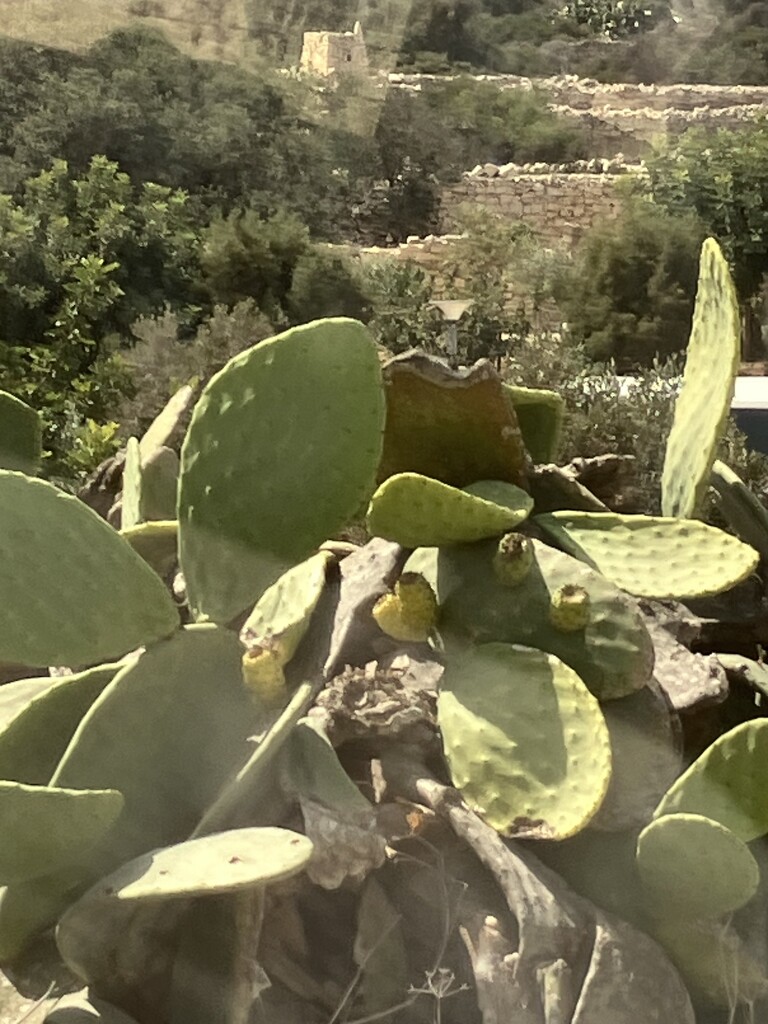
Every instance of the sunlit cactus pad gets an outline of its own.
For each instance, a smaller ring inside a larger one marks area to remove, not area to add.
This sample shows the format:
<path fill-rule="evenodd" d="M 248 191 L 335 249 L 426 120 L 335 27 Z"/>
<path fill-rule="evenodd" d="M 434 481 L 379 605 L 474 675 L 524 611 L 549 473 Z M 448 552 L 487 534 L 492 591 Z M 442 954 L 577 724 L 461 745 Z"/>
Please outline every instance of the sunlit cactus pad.
<path fill-rule="evenodd" d="M 490 537 L 515 528 L 527 517 L 533 505 L 530 495 L 515 485 L 499 481 L 489 481 L 461 490 L 417 473 L 403 473 L 391 477 L 382 483 L 372 497 L 367 516 L 367 526 L 371 533 L 407 547 L 456 544 Z"/>
<path fill-rule="evenodd" d="M 42 786 L 31 786 L 8 781 L 0 781 L 0 885 L 7 885 L 37 877 L 77 861 L 110 828 L 121 812 L 123 805 L 122 794 L 113 790 L 75 790 Z"/>
<path fill-rule="evenodd" d="M 565 401 L 562 395 L 550 390 L 538 389 L 512 385 L 505 385 L 505 389 L 513 405 L 525 445 L 534 462 L 539 463 L 550 463 L 556 458 L 565 414 Z"/>
<path fill-rule="evenodd" d="M 611 756 L 607 729 L 598 703 L 573 670 L 555 657 L 536 650 L 504 644 L 487 644 L 449 659 L 438 697 L 438 720 L 452 780 L 470 806 L 497 830 L 506 835 L 561 840 L 581 830 L 598 810 L 610 780 Z"/>
<path fill-rule="evenodd" d="M 672 428 L 668 439 L 662 477 L 662 511 L 664 516 L 693 517 L 708 487 L 710 469 L 729 413 L 741 357 L 741 333 L 738 301 L 727 263 L 716 241 L 709 237 L 702 245 L 696 301 L 681 390 L 676 401 Z"/>
<path fill-rule="evenodd" d="M 20 471 L 31 475 L 37 472 L 40 464 L 42 451 L 42 436 L 41 419 L 38 412 L 16 397 L 0 390 L 0 469 Z"/>
<path fill-rule="evenodd" d="M 564 550 L 591 565 L 618 586 L 635 596 L 660 599 L 681 599 L 717 594 L 745 579 L 756 569 L 759 557 L 756 551 L 733 536 L 699 521 L 675 518 L 564 511 L 537 516 L 534 521 Z"/>
<path fill-rule="evenodd" d="M 497 579 L 493 566 L 498 542 L 491 540 L 439 551 L 437 589 L 441 610 L 439 628 L 447 639 L 454 635 L 481 643 L 492 641 L 523 644 L 549 652 L 569 664 L 599 699 L 620 698 L 642 687 L 650 677 L 654 660 L 652 643 L 636 602 L 598 573 L 572 557 L 533 539 L 535 563 L 523 581 L 515 586 L 506 586 Z M 590 609 L 589 622 L 584 629 L 568 632 L 556 629 L 550 620 L 551 596 L 563 585 L 583 586 L 589 596 Z"/>
<path fill-rule="evenodd" d="M 287 568 L 304 558 L 355 515 L 372 494 L 381 453 L 384 418 L 384 398 L 377 350 L 365 327 L 356 321 L 340 318 L 314 322 L 288 331 L 235 356 L 207 385 L 195 409 L 182 450 L 179 495 L 180 558 L 191 606 L 198 617 L 226 623 L 249 607 Z"/>
<path fill-rule="evenodd" d="M 744 841 L 748 842 L 768 832 L 768 719 L 760 718 L 743 723 L 718 738 L 687 770 L 670 788 L 655 810 L 654 818 L 675 813 L 686 813 L 703 815 L 721 823 Z"/>
<path fill-rule="evenodd" d="M 9 471 L 0 472 L 0 659 L 30 665 L 65 665 L 73 667 L 112 659 L 169 634 L 179 625 L 178 612 L 162 581 L 111 527 L 83 503 L 46 482 Z"/>
<path fill-rule="evenodd" d="M 691 919 L 703 917 L 717 918 L 736 910 L 748 901 L 756 892 L 760 878 L 758 864 L 744 841 L 718 822 L 697 814 L 682 813 L 665 815 L 654 820 L 641 832 L 637 844 L 638 870 L 649 899 L 652 912 Z"/>

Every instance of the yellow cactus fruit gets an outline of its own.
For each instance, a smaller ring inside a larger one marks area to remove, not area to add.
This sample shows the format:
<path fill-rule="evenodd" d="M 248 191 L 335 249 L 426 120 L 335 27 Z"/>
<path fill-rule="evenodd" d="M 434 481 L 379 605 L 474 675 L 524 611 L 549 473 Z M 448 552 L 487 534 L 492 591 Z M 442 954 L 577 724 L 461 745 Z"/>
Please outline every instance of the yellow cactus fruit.
<path fill-rule="evenodd" d="M 499 582 L 506 586 L 516 586 L 526 578 L 532 568 L 535 558 L 533 542 L 523 534 L 511 532 L 504 535 L 499 542 L 493 560 L 494 573 Z"/>
<path fill-rule="evenodd" d="M 382 596 L 376 603 L 373 610 L 373 617 L 383 632 L 397 640 L 407 642 L 425 642 L 436 625 L 438 609 L 436 595 L 427 580 L 419 573 L 405 572 L 395 584 L 394 592 Z"/>
<path fill-rule="evenodd" d="M 258 699 L 259 703 L 271 707 L 278 707 L 284 704 L 288 696 L 283 664 L 279 651 L 267 648 L 255 647 L 243 653 L 242 664 L 242 674 L 245 685 Z"/>
<path fill-rule="evenodd" d="M 552 593 L 550 603 L 550 621 L 555 628 L 564 632 L 575 632 L 585 629 L 590 620 L 590 596 L 583 587 L 571 584 L 565 584 Z"/>

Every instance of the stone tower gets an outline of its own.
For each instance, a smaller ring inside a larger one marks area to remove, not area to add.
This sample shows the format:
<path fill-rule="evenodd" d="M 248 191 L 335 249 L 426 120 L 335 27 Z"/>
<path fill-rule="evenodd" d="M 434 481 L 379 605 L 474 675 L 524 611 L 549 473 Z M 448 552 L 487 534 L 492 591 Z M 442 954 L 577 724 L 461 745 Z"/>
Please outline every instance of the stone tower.
<path fill-rule="evenodd" d="M 353 32 L 304 32 L 300 62 L 300 69 L 305 72 L 323 76 L 353 72 L 367 71 L 369 65 L 361 23 L 356 21 Z"/>

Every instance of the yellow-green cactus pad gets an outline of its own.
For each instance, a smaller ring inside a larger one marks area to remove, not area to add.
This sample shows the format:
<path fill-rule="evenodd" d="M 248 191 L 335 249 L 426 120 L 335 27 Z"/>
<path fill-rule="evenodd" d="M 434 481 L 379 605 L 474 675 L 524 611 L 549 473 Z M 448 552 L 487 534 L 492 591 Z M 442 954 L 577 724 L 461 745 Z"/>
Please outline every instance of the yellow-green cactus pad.
<path fill-rule="evenodd" d="M 121 515 L 120 524 L 122 529 L 126 530 L 137 526 L 144 521 L 141 508 L 142 500 L 142 475 L 141 458 L 139 442 L 136 437 L 129 437 L 126 446 L 122 480 Z"/>
<path fill-rule="evenodd" d="M 85 504 L 46 482 L 8 471 L 0 471 L 0 659 L 30 665 L 86 665 L 117 658 L 141 645 L 153 642 L 171 634 L 179 625 L 179 613 L 163 582 L 123 538 Z"/>
<path fill-rule="evenodd" d="M 462 490 L 416 473 L 403 473 L 388 478 L 375 492 L 368 507 L 367 526 L 371 533 L 407 547 L 441 546 L 468 542 L 494 536 L 513 529 L 527 517 L 534 503 L 529 495 L 519 487 L 498 481 L 487 482 L 488 486 L 475 485 L 476 494 L 471 487 Z"/>
<path fill-rule="evenodd" d="M 503 835 L 561 840 L 580 831 L 599 809 L 610 781 L 611 755 L 608 732 L 598 703 L 574 671 L 555 657 L 534 649 L 504 644 L 486 644 L 449 659 L 438 696 L 438 719 L 451 778 L 469 805 Z"/>
<path fill-rule="evenodd" d="M 4 391 L 0 391 L 0 469 L 19 471 L 31 475 L 36 473 L 40 465 L 42 454 L 42 431 L 40 415 L 20 399 Z"/>
<path fill-rule="evenodd" d="M 6 885 L 28 880 L 78 861 L 86 851 L 104 835 L 119 816 L 123 807 L 123 796 L 115 790 L 75 790 L 42 786 L 31 786 L 9 781 L 0 781 L 0 883 Z"/>
<path fill-rule="evenodd" d="M 618 586 L 636 596 L 659 599 L 680 599 L 706 596 L 722 592 L 748 577 L 756 569 L 759 557 L 756 551 L 733 536 L 699 521 L 664 517 L 564 511 L 537 516 L 534 520 L 557 544 L 570 554 L 589 564 Z"/>
<path fill-rule="evenodd" d="M 639 874 L 650 901 L 650 910 L 659 915 L 690 919 L 721 917 L 741 907 L 756 893 L 760 878 L 758 864 L 744 841 L 718 822 L 698 814 L 678 813 L 661 816 L 653 821 L 641 832 L 637 842 L 637 861 Z"/>
<path fill-rule="evenodd" d="M 320 551 L 282 575 L 261 597 L 241 629 L 240 639 L 247 649 L 257 649 L 272 652 L 281 666 L 285 665 L 293 656 L 309 625 L 313 613 L 325 587 L 327 566 L 334 560 L 329 551 Z"/>
<path fill-rule="evenodd" d="M 385 411 L 379 359 L 372 338 L 360 322 L 337 317 L 297 327 L 235 356 L 207 385 L 198 401 L 182 448 L 178 506 L 180 560 L 192 609 L 198 618 L 227 623 L 250 606 L 287 569 L 302 560 L 357 513 L 372 494 L 381 453 Z"/>
<path fill-rule="evenodd" d="M 460 488 L 479 480 L 501 480 L 523 486 L 527 475 L 528 459 L 514 408 L 494 367 L 486 359 L 467 370 L 455 371 L 440 360 L 417 351 L 395 357 L 383 368 L 386 391 L 386 430 L 378 481 L 406 472 L 418 473 Z"/>
<path fill-rule="evenodd" d="M 738 301 L 727 263 L 716 241 L 710 237 L 702 244 L 697 294 L 681 390 L 675 403 L 674 418 L 667 445 L 662 477 L 662 515 L 686 518 L 694 516 L 706 491 L 717 446 L 727 421 L 741 358 L 741 333 Z"/>
<path fill-rule="evenodd" d="M 655 810 L 654 818 L 675 813 L 700 814 L 719 822 L 747 843 L 768 832 L 768 719 L 760 718 L 743 723 L 718 738 L 672 785 Z"/>
<path fill-rule="evenodd" d="M 513 406 L 520 428 L 525 446 L 535 463 L 548 463 L 553 461 L 557 455 L 565 413 L 565 399 L 555 391 L 504 384 L 504 388 Z"/>
<path fill-rule="evenodd" d="M 513 587 L 498 581 L 494 565 L 498 544 L 493 540 L 439 550 L 436 592 L 442 609 L 438 628 L 445 639 L 457 635 L 461 641 L 519 643 L 551 653 L 569 665 L 600 700 L 622 697 L 643 687 L 651 675 L 654 658 L 652 642 L 636 601 L 598 573 L 570 556 L 533 539 L 534 563 L 525 577 Z M 564 585 L 582 587 L 589 597 L 589 620 L 583 629 L 569 632 L 554 628 L 550 616 L 553 595 Z"/>

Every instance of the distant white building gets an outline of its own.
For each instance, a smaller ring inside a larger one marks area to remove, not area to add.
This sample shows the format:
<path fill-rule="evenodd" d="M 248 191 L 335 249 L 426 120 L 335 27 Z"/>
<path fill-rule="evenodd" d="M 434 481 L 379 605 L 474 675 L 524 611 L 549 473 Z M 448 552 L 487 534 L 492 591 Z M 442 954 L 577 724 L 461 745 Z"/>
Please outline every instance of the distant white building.
<path fill-rule="evenodd" d="M 356 21 L 353 32 L 304 32 L 300 62 L 300 71 L 323 76 L 353 72 L 367 71 L 369 66 L 366 46 L 361 23 Z"/>

